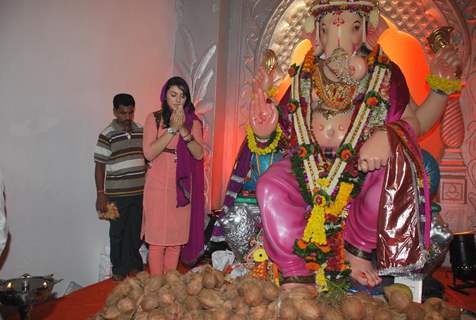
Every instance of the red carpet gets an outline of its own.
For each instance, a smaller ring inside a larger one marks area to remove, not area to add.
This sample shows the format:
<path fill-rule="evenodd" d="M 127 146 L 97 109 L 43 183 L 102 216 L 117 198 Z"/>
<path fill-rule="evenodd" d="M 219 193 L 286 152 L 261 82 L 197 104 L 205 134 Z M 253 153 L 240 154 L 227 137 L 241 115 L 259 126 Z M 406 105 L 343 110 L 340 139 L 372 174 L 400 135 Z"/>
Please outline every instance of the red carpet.
<path fill-rule="evenodd" d="M 62 298 L 51 301 L 45 303 L 34 307 L 32 313 L 32 319 L 37 320 L 41 319 L 54 320 L 83 320 L 88 319 L 96 313 L 102 307 L 107 296 L 117 284 L 110 280 L 105 280 L 72 293 Z M 445 284 L 445 289 L 446 299 L 453 304 L 476 312 L 476 289 L 465 289 L 470 294 L 467 296 L 452 290 L 446 286 L 452 284 L 452 274 L 450 270 L 444 268 L 440 268 L 433 274 L 434 278 Z M 2 314 L 5 320 L 16 320 L 20 319 L 14 309 L 2 306 Z"/>

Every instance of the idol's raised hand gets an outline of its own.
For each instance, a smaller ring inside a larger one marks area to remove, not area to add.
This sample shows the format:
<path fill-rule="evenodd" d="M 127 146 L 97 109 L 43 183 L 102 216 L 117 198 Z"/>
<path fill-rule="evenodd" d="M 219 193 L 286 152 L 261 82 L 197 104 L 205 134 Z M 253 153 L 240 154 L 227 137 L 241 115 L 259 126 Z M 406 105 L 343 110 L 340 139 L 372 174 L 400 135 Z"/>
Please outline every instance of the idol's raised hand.
<path fill-rule="evenodd" d="M 272 98 L 268 97 L 267 93 L 272 86 L 272 74 L 268 73 L 262 68 L 260 68 L 253 81 L 253 91 L 250 108 L 250 123 L 255 135 L 260 138 L 269 138 L 276 128 L 278 120 L 278 112 L 275 106 L 275 102 Z"/>

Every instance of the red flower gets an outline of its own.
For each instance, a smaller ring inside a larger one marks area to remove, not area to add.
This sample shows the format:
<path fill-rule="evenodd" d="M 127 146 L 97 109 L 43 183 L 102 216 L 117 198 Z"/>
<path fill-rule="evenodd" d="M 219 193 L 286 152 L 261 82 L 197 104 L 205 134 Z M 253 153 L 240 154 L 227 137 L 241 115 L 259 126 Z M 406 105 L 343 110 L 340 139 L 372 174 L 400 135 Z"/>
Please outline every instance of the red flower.
<path fill-rule="evenodd" d="M 343 161 L 348 161 L 352 156 L 352 151 L 349 149 L 345 149 L 341 152 L 340 157 Z"/>
<path fill-rule="evenodd" d="M 368 107 L 373 107 L 373 106 L 377 105 L 378 101 L 377 97 L 373 96 L 372 96 L 368 98 L 367 99 L 366 103 Z"/>
<path fill-rule="evenodd" d="M 318 205 L 322 204 L 324 200 L 322 196 L 323 195 L 317 194 L 314 197 L 314 202 Z"/>
<path fill-rule="evenodd" d="M 305 262 L 305 267 L 309 270 L 316 271 L 320 269 L 320 264 L 313 262 L 307 262 L 306 264 Z"/>
<path fill-rule="evenodd" d="M 296 75 L 297 71 L 296 67 L 293 65 L 291 66 L 290 66 L 288 70 L 288 74 L 292 77 L 294 77 Z"/>
<path fill-rule="evenodd" d="M 303 146 L 302 145 L 299 149 L 299 157 L 301 158 L 305 158 L 307 156 L 308 152 L 308 150 Z"/>
<path fill-rule="evenodd" d="M 288 107 L 289 112 L 294 113 L 297 109 L 297 105 L 294 103 L 290 103 L 289 102 Z"/>
<path fill-rule="evenodd" d="M 358 171 L 356 166 L 354 162 L 349 162 L 351 163 L 348 163 L 345 170 L 353 177 L 357 177 L 359 175 L 359 171 Z"/>
<path fill-rule="evenodd" d="M 326 214 L 325 217 L 326 221 L 333 222 L 331 223 L 336 223 L 338 221 L 338 217 L 331 214 Z"/>
<path fill-rule="evenodd" d="M 306 249 L 307 247 L 307 243 L 305 242 L 301 239 L 299 239 L 297 243 L 298 248 L 302 249 Z"/>

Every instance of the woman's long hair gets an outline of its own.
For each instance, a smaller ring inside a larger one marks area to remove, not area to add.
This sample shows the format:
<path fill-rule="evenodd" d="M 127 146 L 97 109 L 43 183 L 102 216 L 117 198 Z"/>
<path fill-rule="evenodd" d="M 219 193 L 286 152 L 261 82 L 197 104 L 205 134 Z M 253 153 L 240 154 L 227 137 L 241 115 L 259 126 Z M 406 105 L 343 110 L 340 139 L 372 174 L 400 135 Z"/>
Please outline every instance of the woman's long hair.
<path fill-rule="evenodd" d="M 163 87 L 161 93 L 162 112 L 163 122 L 163 127 L 168 128 L 170 124 L 170 119 L 172 112 L 172 110 L 168 104 L 166 96 L 169 89 L 173 86 L 177 86 L 182 91 L 186 98 L 185 104 L 184 105 L 184 109 L 185 113 L 194 112 L 195 108 L 192 102 L 189 87 L 185 80 L 180 77 L 176 76 L 167 80 L 167 81 Z"/>

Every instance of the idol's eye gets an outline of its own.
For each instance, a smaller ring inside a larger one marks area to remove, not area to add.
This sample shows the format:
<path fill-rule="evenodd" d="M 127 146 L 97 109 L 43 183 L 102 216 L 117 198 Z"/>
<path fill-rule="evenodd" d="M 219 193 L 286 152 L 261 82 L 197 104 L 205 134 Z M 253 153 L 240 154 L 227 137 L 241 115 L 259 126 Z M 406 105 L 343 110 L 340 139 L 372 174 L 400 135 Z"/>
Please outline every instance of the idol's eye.
<path fill-rule="evenodd" d="M 360 22 L 356 22 L 358 23 L 354 23 L 353 28 L 354 31 L 360 31 L 361 26 Z"/>

